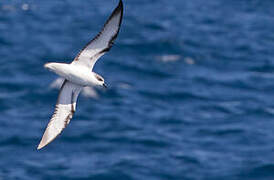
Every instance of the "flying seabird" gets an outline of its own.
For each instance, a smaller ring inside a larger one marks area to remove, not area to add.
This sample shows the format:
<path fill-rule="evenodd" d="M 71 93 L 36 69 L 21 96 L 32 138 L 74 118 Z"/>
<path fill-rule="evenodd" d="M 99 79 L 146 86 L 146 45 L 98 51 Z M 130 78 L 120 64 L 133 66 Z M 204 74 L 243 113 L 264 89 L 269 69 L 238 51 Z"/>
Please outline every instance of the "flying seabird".
<path fill-rule="evenodd" d="M 123 14 L 123 4 L 122 0 L 120 0 L 118 5 L 106 22 L 102 29 L 78 54 L 75 58 L 72 63 L 68 64 L 64 63 L 49 63 L 45 64 L 45 68 L 57 74 L 65 79 L 60 89 L 58 98 L 54 113 L 51 118 L 50 122 L 48 124 L 41 140 L 37 148 L 40 149 L 47 145 L 55 139 L 69 123 L 76 109 L 76 104 L 77 98 L 83 87 L 90 86 L 101 86 L 106 88 L 106 85 L 102 76 L 92 71 L 93 68 L 97 60 L 108 51 L 110 50 L 112 46 L 114 41 L 117 37 L 119 32 L 122 20 Z"/>

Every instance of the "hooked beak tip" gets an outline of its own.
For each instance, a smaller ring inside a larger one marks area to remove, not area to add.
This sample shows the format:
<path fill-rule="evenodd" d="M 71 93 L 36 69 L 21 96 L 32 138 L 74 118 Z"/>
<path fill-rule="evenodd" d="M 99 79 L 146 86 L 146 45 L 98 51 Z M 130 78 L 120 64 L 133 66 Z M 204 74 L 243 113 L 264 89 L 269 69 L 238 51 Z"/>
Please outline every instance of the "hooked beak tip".
<path fill-rule="evenodd" d="M 107 89 L 107 86 L 104 82 L 103 87 Z"/>

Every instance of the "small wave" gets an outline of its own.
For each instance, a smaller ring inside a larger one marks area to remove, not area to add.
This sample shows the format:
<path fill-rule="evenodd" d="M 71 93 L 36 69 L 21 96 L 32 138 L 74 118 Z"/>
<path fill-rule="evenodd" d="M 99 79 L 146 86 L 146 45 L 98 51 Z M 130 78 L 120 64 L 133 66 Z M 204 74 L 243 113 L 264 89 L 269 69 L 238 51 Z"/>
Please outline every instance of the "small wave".
<path fill-rule="evenodd" d="M 228 135 L 237 136 L 235 135 L 239 134 L 237 135 L 242 134 L 245 132 L 244 129 L 238 129 L 240 128 L 231 129 L 227 128 L 225 129 L 219 129 L 215 130 L 203 129 L 199 130 L 199 134 L 203 136 L 206 135 L 221 136 L 230 136 Z"/>
<path fill-rule="evenodd" d="M 273 180 L 274 174 L 274 164 L 266 164 L 259 166 L 249 170 L 245 172 L 240 175 L 241 179 L 255 180 L 261 179 L 268 180 Z"/>

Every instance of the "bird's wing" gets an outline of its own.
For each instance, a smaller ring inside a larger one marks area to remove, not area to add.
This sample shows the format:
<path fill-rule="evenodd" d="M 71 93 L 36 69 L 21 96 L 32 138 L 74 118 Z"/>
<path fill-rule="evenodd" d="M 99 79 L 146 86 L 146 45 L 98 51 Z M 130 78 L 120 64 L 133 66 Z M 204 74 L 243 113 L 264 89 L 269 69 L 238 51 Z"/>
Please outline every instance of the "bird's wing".
<path fill-rule="evenodd" d="M 60 77 L 58 78 L 50 84 L 50 86 L 51 88 L 60 89 L 62 85 L 65 80 L 64 78 Z"/>
<path fill-rule="evenodd" d="M 123 4 L 122 0 L 120 0 L 119 4 L 113 12 L 109 18 L 100 32 L 85 46 L 75 58 L 73 62 L 71 63 L 76 64 L 83 65 L 88 67 L 92 70 L 93 67 L 97 60 L 108 51 L 110 50 L 112 46 L 114 41 L 117 37 L 119 32 L 122 20 L 123 14 Z"/>
<path fill-rule="evenodd" d="M 82 89 L 82 87 L 65 80 L 63 83 L 61 88 L 59 94 L 57 102 L 54 113 L 49 123 L 48 123 L 47 127 L 39 144 L 37 149 L 41 149 L 42 148 L 54 140 L 62 131 L 69 123 L 76 109 L 76 104 L 77 98 L 79 94 Z"/>

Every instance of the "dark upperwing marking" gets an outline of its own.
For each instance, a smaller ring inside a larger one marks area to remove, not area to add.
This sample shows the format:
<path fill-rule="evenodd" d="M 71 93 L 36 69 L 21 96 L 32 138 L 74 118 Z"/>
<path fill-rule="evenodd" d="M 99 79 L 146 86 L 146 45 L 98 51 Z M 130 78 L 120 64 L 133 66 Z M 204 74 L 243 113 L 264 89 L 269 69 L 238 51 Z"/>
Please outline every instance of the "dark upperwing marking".
<path fill-rule="evenodd" d="M 91 41 L 87 43 L 84 47 L 77 55 L 74 59 L 74 61 L 78 61 L 81 54 L 89 45 L 100 37 L 105 28 L 112 18 L 120 12 L 121 12 L 121 16 L 119 21 L 118 30 L 115 34 L 110 40 L 108 43 L 108 47 L 104 49 L 95 55 L 104 53 L 109 51 L 114 43 L 114 41 L 117 37 L 119 33 L 120 27 L 122 22 L 123 14 L 123 4 L 122 0 L 120 0 L 118 5 L 106 22 L 101 30 Z"/>

